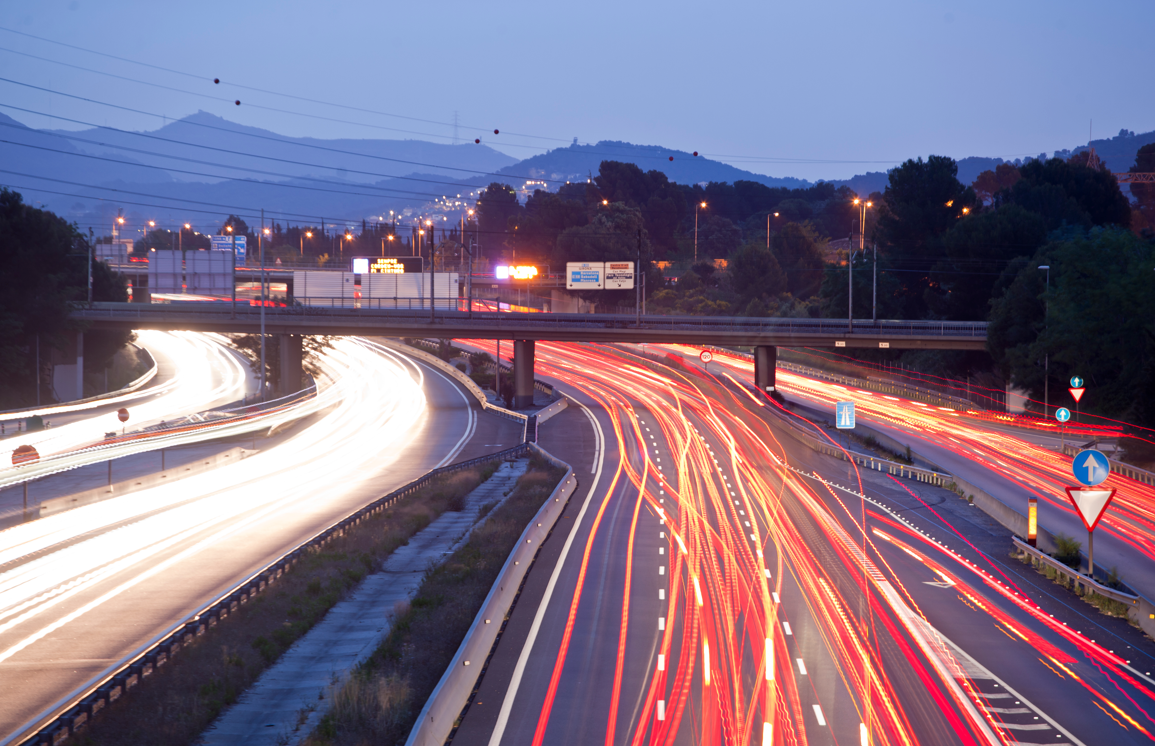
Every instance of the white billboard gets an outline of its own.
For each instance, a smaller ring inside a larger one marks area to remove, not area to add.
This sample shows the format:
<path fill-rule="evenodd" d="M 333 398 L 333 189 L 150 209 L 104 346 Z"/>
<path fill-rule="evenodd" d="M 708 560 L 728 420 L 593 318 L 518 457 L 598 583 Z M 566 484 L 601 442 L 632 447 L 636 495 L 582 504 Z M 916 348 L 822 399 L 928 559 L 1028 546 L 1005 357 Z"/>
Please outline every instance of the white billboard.
<path fill-rule="evenodd" d="M 566 289 L 578 289 L 582 290 L 603 289 L 604 283 L 605 264 L 601 262 L 569 262 L 566 266 Z"/>
<path fill-rule="evenodd" d="M 611 261 L 605 262 L 604 281 L 604 289 L 633 289 L 635 280 L 633 262 Z"/>

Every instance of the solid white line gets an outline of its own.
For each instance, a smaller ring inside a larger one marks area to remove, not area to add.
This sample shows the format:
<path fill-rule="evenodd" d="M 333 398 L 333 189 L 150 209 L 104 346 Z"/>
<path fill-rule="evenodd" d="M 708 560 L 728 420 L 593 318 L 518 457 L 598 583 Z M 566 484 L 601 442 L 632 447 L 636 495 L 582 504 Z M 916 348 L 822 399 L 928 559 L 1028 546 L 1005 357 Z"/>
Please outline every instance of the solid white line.
<path fill-rule="evenodd" d="M 499 746 L 502 738 L 530 655 L 557 582 L 584 516 L 589 506 L 602 474 L 604 459 L 604 435 L 601 427 L 591 410 L 583 404 L 573 399 L 582 409 L 594 427 L 595 435 L 595 476 L 585 499 L 554 568 L 542 599 L 539 605 L 529 632 L 518 659 L 489 742 L 489 746 Z"/>

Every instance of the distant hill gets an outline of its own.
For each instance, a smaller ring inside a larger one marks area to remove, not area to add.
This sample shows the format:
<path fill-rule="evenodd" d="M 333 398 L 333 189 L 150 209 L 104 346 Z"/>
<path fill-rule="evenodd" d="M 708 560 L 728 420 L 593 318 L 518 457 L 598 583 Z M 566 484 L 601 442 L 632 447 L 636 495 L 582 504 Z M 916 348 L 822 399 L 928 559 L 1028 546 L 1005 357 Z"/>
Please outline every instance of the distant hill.
<path fill-rule="evenodd" d="M 591 174 L 596 176 L 601 162 L 607 160 L 633 163 L 644 171 L 655 170 L 661 171 L 672 181 L 684 184 L 693 184 L 703 182 L 732 182 L 740 180 L 752 181 L 775 187 L 801 188 L 811 186 L 811 182 L 793 177 L 772 177 L 747 171 L 688 152 L 656 146 L 637 145 L 618 141 L 602 141 L 592 145 L 575 144 L 526 159 L 499 172 L 513 176 L 556 181 L 585 181 Z M 551 190 L 556 191 L 556 185 L 551 185 Z M 510 184 L 517 188 L 521 184 Z"/>
<path fill-rule="evenodd" d="M 467 178 L 477 172 L 493 172 L 516 163 L 516 159 L 485 146 L 440 144 L 417 140 L 349 139 L 326 140 L 290 137 L 259 128 L 244 126 L 202 111 L 142 135 L 97 128 L 80 131 L 51 131 L 73 141 L 76 147 L 87 152 L 123 159 L 127 152 L 115 146 L 132 148 L 131 157 L 139 162 L 162 168 L 173 168 L 215 174 L 211 176 L 172 174 L 176 181 L 217 182 L 235 175 L 205 163 L 221 163 L 229 166 L 255 169 L 254 178 L 286 178 L 315 176 L 359 183 L 369 183 L 419 172 L 457 180 Z M 191 164 L 180 159 L 191 159 L 199 162 Z"/>

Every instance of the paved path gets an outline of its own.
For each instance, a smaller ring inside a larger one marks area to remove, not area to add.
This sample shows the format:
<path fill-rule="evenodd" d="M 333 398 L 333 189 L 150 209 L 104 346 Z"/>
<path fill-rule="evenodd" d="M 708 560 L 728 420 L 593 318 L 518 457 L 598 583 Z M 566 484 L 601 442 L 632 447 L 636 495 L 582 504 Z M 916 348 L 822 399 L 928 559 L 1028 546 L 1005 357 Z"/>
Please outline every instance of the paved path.
<path fill-rule="evenodd" d="M 390 630 L 390 613 L 398 602 L 407 600 L 419 587 L 426 569 L 453 551 L 477 520 L 481 506 L 504 499 L 528 466 L 527 460 L 503 463 L 495 474 L 467 496 L 465 510 L 443 514 L 386 559 L 382 571 L 367 577 L 348 599 L 335 606 L 316 627 L 301 639 L 204 733 L 200 742 L 206 746 L 281 744 L 297 743 L 310 732 L 325 713 L 331 688 L 374 651 Z"/>

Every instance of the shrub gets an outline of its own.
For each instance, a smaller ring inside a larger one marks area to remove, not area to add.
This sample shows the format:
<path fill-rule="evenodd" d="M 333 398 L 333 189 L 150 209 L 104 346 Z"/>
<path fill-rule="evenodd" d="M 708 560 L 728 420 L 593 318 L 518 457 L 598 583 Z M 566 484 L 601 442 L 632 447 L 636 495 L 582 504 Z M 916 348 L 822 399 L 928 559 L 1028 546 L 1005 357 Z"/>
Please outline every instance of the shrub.
<path fill-rule="evenodd" d="M 1054 538 L 1056 549 L 1055 558 L 1072 569 L 1078 570 L 1081 563 L 1081 542 L 1071 537 L 1059 532 Z"/>

